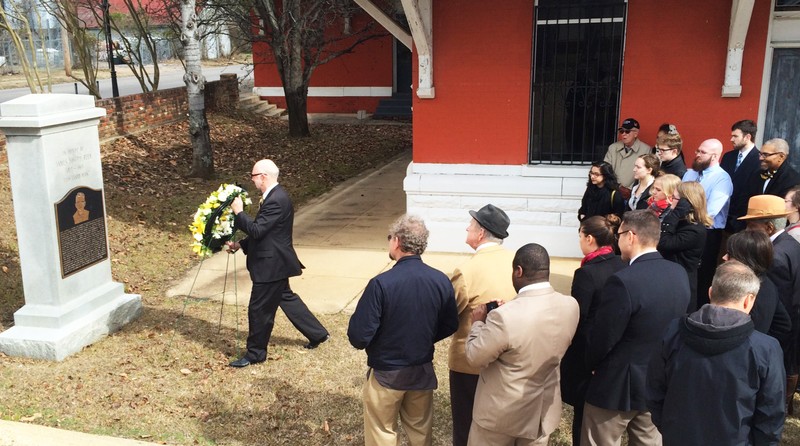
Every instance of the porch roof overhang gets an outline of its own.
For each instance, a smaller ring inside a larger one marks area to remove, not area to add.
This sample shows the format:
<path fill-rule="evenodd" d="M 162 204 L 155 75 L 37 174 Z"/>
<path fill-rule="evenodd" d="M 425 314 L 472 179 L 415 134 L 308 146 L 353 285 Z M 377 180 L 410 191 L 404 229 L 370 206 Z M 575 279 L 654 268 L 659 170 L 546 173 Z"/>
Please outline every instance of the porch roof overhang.
<path fill-rule="evenodd" d="M 413 51 L 412 44 L 416 47 L 418 63 L 418 87 L 416 93 L 419 98 L 435 98 L 435 92 L 433 82 L 432 31 L 432 0 L 400 0 L 412 34 L 409 34 L 370 0 L 354 0 L 360 7 L 384 27 L 399 41 Z"/>

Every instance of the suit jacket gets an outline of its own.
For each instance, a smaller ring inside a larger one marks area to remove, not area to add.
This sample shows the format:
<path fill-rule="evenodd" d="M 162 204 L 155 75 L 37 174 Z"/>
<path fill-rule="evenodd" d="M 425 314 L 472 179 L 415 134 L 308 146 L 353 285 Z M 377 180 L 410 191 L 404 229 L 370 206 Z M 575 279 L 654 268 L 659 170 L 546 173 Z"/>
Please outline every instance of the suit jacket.
<path fill-rule="evenodd" d="M 775 195 L 784 198 L 788 190 L 800 183 L 800 174 L 792 168 L 790 164 L 785 161 L 776 171 L 765 190 L 764 187 L 765 179 L 761 178 L 762 171 L 760 169 L 753 172 L 750 176 L 748 182 L 748 194 L 747 201 L 751 197 L 757 195 L 766 194 Z M 745 212 L 746 210 L 746 202 L 745 204 Z"/>
<path fill-rule="evenodd" d="M 519 438 L 535 439 L 553 432 L 557 427 L 561 418 L 561 401 L 559 383 L 559 364 L 575 332 L 579 317 L 578 303 L 571 297 L 556 292 L 550 287 L 541 289 L 525 290 L 512 301 L 489 313 L 485 322 L 476 322 L 472 325 L 466 347 L 467 360 L 474 366 L 482 368 L 477 387 L 473 412 L 473 421 L 485 429 Z"/>
<path fill-rule="evenodd" d="M 657 351 L 662 333 L 670 321 L 684 315 L 690 298 L 690 290 L 686 272 L 680 265 L 666 260 L 657 252 L 642 254 L 628 267 L 621 270 L 610 277 L 603 288 L 596 314 L 590 322 L 587 356 L 587 364 L 594 372 L 587 391 L 586 402 L 598 407 L 618 411 L 647 411 L 645 382 L 650 356 Z"/>
<path fill-rule="evenodd" d="M 773 266 L 767 271 L 767 275 L 773 282 L 778 290 L 779 296 L 786 309 L 791 314 L 795 314 L 796 307 L 800 306 L 800 243 L 784 231 L 773 240 L 774 256 Z"/>
<path fill-rule="evenodd" d="M 248 237 L 240 241 L 243 251 L 247 256 L 247 268 L 253 283 L 263 283 L 276 281 L 300 275 L 304 267 L 299 260 L 293 247 L 292 241 L 293 219 L 294 212 L 291 200 L 282 186 L 277 185 L 269 193 L 261 205 L 255 218 L 251 218 L 247 213 L 241 212 L 236 215 L 234 220 L 236 227 L 246 233 Z"/>
<path fill-rule="evenodd" d="M 578 303 L 580 308 L 580 319 L 576 333 L 570 346 L 564 356 L 561 363 L 561 385 L 562 399 L 570 405 L 583 407 L 586 390 L 591 376 L 591 370 L 587 368 L 585 360 L 588 337 L 588 320 L 592 318 L 597 308 L 600 293 L 609 277 L 628 265 L 619 256 L 608 254 L 591 259 L 574 272 L 571 293 Z"/>
<path fill-rule="evenodd" d="M 727 223 L 727 227 L 730 231 L 737 232 L 744 229 L 746 224 L 736 219 L 746 214 L 747 208 L 747 203 L 749 199 L 748 182 L 752 174 L 760 170 L 759 150 L 755 146 L 742 161 L 738 169 L 736 169 L 736 162 L 739 151 L 733 150 L 725 153 L 720 161 L 720 165 L 729 175 L 733 183 L 733 190 Z"/>
<path fill-rule="evenodd" d="M 465 355 L 465 346 L 472 322 L 471 315 L 473 309 L 478 305 L 495 300 L 503 300 L 507 302 L 513 299 L 516 295 L 511 279 L 512 265 L 514 253 L 500 245 L 484 247 L 478 251 L 468 260 L 456 269 L 451 279 L 455 293 L 456 302 L 459 318 L 459 326 L 451 341 L 449 352 L 449 368 L 456 372 L 476 375 L 480 374 L 480 369 L 469 365 Z"/>

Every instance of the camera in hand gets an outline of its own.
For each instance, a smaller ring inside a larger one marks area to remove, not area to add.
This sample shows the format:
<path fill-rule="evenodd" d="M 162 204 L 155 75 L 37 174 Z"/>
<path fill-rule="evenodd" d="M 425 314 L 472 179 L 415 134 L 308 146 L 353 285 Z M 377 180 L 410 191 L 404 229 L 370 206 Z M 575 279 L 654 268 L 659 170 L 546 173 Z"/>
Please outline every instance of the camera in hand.
<path fill-rule="evenodd" d="M 499 303 L 496 301 L 491 301 L 486 303 L 487 313 L 492 311 L 493 310 L 498 308 L 499 307 Z"/>

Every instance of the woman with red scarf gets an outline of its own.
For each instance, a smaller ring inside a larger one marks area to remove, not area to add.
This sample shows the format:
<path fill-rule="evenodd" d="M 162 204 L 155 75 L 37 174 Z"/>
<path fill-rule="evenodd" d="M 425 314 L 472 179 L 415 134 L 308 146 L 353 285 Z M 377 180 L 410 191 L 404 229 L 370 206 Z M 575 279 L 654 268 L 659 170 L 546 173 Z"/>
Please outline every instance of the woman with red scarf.
<path fill-rule="evenodd" d="M 600 292 L 608 278 L 627 265 L 614 253 L 615 235 L 621 221 L 615 214 L 604 216 L 593 216 L 582 221 L 579 230 L 579 243 L 584 256 L 580 268 L 575 271 L 572 286 L 571 294 L 578 302 L 580 309 L 580 318 L 576 333 L 571 344 L 561 362 L 561 386 L 562 400 L 575 408 L 572 428 L 573 444 L 579 444 L 585 396 L 591 374 L 585 363 L 586 348 L 588 337 L 588 321 L 594 316 Z"/>

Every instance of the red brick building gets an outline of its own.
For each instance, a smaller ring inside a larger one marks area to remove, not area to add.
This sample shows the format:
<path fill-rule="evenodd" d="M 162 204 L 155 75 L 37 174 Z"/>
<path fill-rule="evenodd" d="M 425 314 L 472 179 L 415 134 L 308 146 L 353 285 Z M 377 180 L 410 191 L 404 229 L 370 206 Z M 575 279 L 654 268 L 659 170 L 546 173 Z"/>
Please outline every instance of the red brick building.
<path fill-rule="evenodd" d="M 790 163 L 800 168 L 800 9 L 793 0 L 729 0 L 705 2 L 686 0 L 636 0 L 612 2 L 552 0 L 508 0 L 490 3 L 474 0 L 401 0 L 411 32 L 392 30 L 397 40 L 376 42 L 315 75 L 312 85 L 319 88 L 377 87 L 382 94 L 397 90 L 393 49 L 406 38 L 412 40 L 414 158 L 404 182 L 408 211 L 423 215 L 432 232 L 429 250 L 465 251 L 464 232 L 469 210 L 490 202 L 506 210 L 511 218 L 509 246 L 538 241 L 556 256 L 580 255 L 576 239 L 576 212 L 587 181 L 588 164 L 602 158 L 622 118 L 633 116 L 642 124 L 641 139 L 652 145 L 660 123 L 675 123 L 684 138 L 684 153 L 689 162 L 702 139 L 718 138 L 729 147 L 730 124 L 741 119 L 753 119 L 759 125 L 757 143 L 779 136 L 791 143 Z M 369 94 L 328 96 L 330 102 L 350 105 L 329 110 L 354 112 L 359 108 L 369 109 Z M 374 17 L 385 20 L 366 0 L 357 0 Z M 266 88 L 257 72 L 255 88 Z"/>

